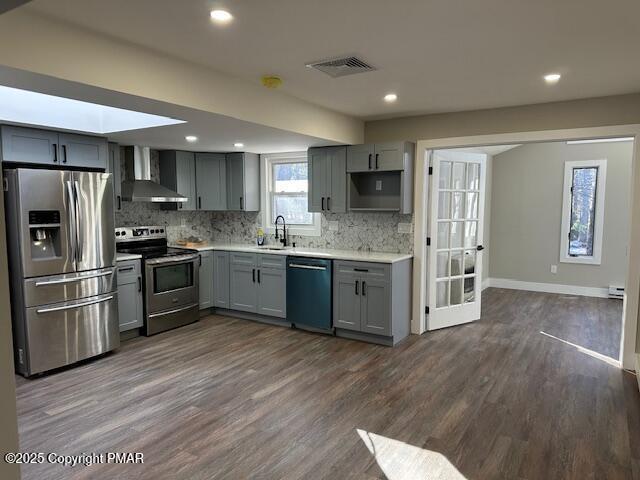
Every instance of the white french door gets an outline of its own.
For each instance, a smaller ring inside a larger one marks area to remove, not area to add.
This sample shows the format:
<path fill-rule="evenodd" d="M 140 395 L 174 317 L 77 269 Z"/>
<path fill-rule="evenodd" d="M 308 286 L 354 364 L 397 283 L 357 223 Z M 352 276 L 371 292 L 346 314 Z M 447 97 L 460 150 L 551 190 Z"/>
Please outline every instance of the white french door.
<path fill-rule="evenodd" d="M 428 238 L 427 298 L 428 312 L 426 318 L 427 331 L 467 323 L 479 319 L 481 314 L 482 250 L 486 155 L 452 150 L 433 150 L 430 155 L 430 166 L 432 170 L 430 177 L 430 202 L 428 226 Z"/>

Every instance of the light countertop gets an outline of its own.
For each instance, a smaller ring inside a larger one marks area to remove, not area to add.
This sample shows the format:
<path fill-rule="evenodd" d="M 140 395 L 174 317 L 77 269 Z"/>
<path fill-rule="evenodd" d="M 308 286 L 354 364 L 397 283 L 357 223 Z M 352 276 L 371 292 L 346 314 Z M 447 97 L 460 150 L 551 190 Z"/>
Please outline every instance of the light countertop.
<path fill-rule="evenodd" d="M 126 253 L 122 253 L 118 252 L 116 256 L 116 261 L 121 261 L 134 260 L 141 259 L 142 255 L 138 254 Z"/>
<path fill-rule="evenodd" d="M 412 255 L 402 253 L 370 252 L 350 250 L 327 249 L 321 248 L 305 248 L 301 247 L 276 250 L 270 250 L 271 245 L 264 247 L 258 247 L 254 245 L 238 244 L 211 244 L 192 248 L 193 250 L 202 251 L 209 251 L 213 250 L 282 255 L 322 258 L 337 260 L 347 260 L 380 263 L 393 263 L 413 258 Z M 177 247 L 184 248 L 177 245 L 172 245 Z"/>

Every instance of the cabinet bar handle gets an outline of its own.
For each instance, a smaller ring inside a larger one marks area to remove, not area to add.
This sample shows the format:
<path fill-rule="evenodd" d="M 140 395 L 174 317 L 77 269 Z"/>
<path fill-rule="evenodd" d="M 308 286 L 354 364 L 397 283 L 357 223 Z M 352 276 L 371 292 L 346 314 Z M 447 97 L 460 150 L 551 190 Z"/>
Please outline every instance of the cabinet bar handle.
<path fill-rule="evenodd" d="M 372 156 L 371 152 L 368 156 L 368 169 L 371 169 L 372 167 L 371 163 L 372 161 Z"/>
<path fill-rule="evenodd" d="M 323 212 L 325 209 L 325 204 L 324 206 L 325 198 L 326 197 L 322 197 L 321 202 L 321 208 Z"/>
<path fill-rule="evenodd" d="M 121 197 L 119 194 L 117 197 L 118 206 L 118 210 L 121 210 L 122 206 L 120 205 L 122 205 L 121 201 Z"/>
<path fill-rule="evenodd" d="M 135 267 L 134 266 L 130 266 L 128 267 L 123 267 L 118 269 L 118 272 L 123 272 L 130 271 L 134 270 Z"/>
<path fill-rule="evenodd" d="M 63 163 L 67 163 L 67 147 L 64 143 L 62 146 L 63 153 L 63 157 L 62 161 Z"/>
<path fill-rule="evenodd" d="M 359 272 L 368 272 L 369 270 L 370 269 L 360 268 L 353 268 L 354 271 Z"/>
<path fill-rule="evenodd" d="M 58 162 L 58 145 L 55 143 L 52 144 L 53 148 L 53 162 L 56 163 Z"/>
<path fill-rule="evenodd" d="M 255 269 L 256 268 L 252 269 L 252 280 L 254 284 L 256 281 L 255 275 L 256 271 Z"/>
<path fill-rule="evenodd" d="M 243 198 L 241 195 L 240 200 L 240 210 L 243 210 L 244 209 L 243 204 Z"/>
<path fill-rule="evenodd" d="M 332 210 L 330 208 L 330 197 L 327 197 L 327 211 L 328 211 Z"/>
<path fill-rule="evenodd" d="M 137 277 L 138 283 L 138 292 L 141 292 L 142 290 L 142 280 L 140 276 Z"/>
<path fill-rule="evenodd" d="M 379 168 L 378 163 L 379 154 L 377 152 L 375 155 L 375 169 L 378 169 Z"/>
<path fill-rule="evenodd" d="M 362 296 L 366 296 L 366 283 L 364 280 L 362 283 Z"/>
<path fill-rule="evenodd" d="M 355 282 L 355 295 L 359 295 L 359 282 L 357 279 Z"/>
<path fill-rule="evenodd" d="M 260 283 L 261 283 L 260 269 L 258 269 L 257 272 L 257 282 Z"/>
<path fill-rule="evenodd" d="M 198 208 L 201 209 L 202 207 L 201 197 L 199 195 L 198 200 Z"/>

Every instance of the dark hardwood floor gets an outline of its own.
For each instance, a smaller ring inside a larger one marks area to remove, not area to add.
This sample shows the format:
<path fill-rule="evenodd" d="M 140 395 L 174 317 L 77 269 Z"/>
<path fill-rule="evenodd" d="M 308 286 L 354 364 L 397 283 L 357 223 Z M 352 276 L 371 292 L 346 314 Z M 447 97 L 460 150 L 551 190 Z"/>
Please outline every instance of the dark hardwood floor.
<path fill-rule="evenodd" d="M 493 289 L 485 290 L 480 322 L 412 337 L 394 349 L 213 315 L 179 330 L 126 342 L 116 354 L 35 380 L 17 379 L 21 450 L 67 454 L 120 451 L 144 453 L 144 465 L 100 465 L 68 467 L 26 464 L 22 469 L 24 479 L 317 479 L 370 478 L 409 479 L 640 479 L 640 396 L 634 376 L 610 364 L 606 356 L 617 357 L 620 339 L 621 301 Z"/>

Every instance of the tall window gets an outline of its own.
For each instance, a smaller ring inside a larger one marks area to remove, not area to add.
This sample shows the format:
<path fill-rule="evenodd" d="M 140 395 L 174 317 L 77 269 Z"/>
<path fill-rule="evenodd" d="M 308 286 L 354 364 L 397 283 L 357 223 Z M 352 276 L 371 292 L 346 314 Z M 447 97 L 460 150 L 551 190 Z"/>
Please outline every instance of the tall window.
<path fill-rule="evenodd" d="M 285 219 L 288 230 L 291 234 L 316 236 L 320 234 L 320 215 L 308 212 L 308 165 L 306 152 L 295 152 L 297 153 L 267 155 L 263 155 L 263 183 L 264 187 L 263 194 L 264 205 L 263 214 L 263 224 L 269 233 L 273 233 L 275 218 L 281 215 Z"/>
<path fill-rule="evenodd" d="M 565 173 L 563 199 L 561 250 L 560 262 L 581 263 L 600 264 L 601 258 L 604 214 L 604 201 L 606 174 L 606 160 L 594 160 L 592 161 L 573 161 L 565 162 Z"/>

